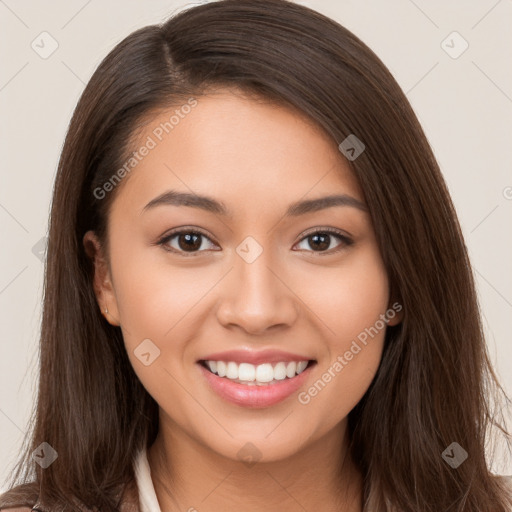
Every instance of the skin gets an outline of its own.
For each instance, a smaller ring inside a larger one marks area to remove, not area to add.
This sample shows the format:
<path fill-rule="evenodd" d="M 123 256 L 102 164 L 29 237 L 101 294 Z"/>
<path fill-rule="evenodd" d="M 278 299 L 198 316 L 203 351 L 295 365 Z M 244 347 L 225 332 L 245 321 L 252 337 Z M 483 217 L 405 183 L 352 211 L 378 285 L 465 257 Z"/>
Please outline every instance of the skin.
<path fill-rule="evenodd" d="M 298 112 L 230 90 L 219 90 L 198 98 L 198 103 L 131 172 L 120 187 L 109 216 L 110 253 L 105 255 L 92 230 L 84 236 L 84 245 L 95 262 L 95 290 L 100 307 L 111 324 L 121 326 L 127 351 L 135 372 L 160 407 L 159 434 L 147 454 L 160 507 L 166 511 L 304 511 L 362 511 L 362 478 L 347 451 L 347 416 L 368 389 L 382 356 L 385 327 L 306 405 L 299 403 L 295 394 L 272 407 L 248 409 L 223 400 L 207 387 L 196 361 L 213 352 L 234 349 L 280 349 L 308 356 L 318 362 L 302 391 L 308 389 L 350 346 L 353 340 L 391 307 L 388 281 L 369 213 L 350 206 L 338 206 L 285 219 L 284 212 L 292 202 L 338 193 L 350 195 L 364 203 L 364 194 L 336 144 L 318 127 Z M 233 219 L 187 206 L 164 205 L 141 213 L 146 203 L 168 189 L 208 195 L 222 201 L 233 213 Z M 208 236 L 191 257 L 177 237 L 166 243 L 181 253 L 168 252 L 156 242 L 174 227 L 201 228 Z M 147 337 L 160 349 L 160 356 L 145 367 L 133 352 Z M 349 246 L 332 234 L 320 250 L 310 235 L 327 227 L 337 228 L 354 241 Z M 250 235 L 264 250 L 250 265 L 235 250 Z M 236 455 L 248 441 L 257 447 L 260 458 L 251 468 Z M 158 124 L 169 119 L 169 111 L 159 115 L 146 126 L 134 148 L 138 148 Z M 395 325 L 403 319 L 399 313 L 387 325 Z"/>

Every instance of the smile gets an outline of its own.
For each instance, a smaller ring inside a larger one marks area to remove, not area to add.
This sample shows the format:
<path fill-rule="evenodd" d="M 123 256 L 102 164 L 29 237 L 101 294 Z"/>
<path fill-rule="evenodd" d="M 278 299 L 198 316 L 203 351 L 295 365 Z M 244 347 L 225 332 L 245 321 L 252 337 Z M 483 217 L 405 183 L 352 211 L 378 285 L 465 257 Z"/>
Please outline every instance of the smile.
<path fill-rule="evenodd" d="M 257 408 L 267 407 L 281 402 L 300 388 L 308 377 L 313 367 L 317 364 L 315 360 L 268 363 L 263 363 L 256 366 L 249 363 L 242 363 L 208 360 L 200 360 L 198 365 L 210 389 L 223 399 L 241 406 Z"/>
<path fill-rule="evenodd" d="M 309 361 L 301 361 L 279 362 L 274 364 L 266 363 L 255 365 L 248 363 L 238 363 L 231 361 L 227 362 L 210 360 L 204 362 L 206 366 L 212 373 L 216 374 L 220 377 L 224 377 L 236 382 L 249 385 L 270 385 L 272 382 L 292 378 L 302 373 L 308 365 Z"/>

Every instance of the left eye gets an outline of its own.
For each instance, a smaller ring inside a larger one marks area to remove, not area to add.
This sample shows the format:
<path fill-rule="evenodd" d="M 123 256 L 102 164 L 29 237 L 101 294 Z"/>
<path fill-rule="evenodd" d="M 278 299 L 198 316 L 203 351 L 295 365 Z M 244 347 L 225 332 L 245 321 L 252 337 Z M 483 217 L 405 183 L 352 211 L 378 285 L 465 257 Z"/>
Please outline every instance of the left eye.
<path fill-rule="evenodd" d="M 299 243 L 306 242 L 308 243 L 309 247 L 315 247 L 321 251 L 312 251 L 314 252 L 327 253 L 331 254 L 339 251 L 345 246 L 350 246 L 353 242 L 351 239 L 338 230 L 327 229 L 313 232 L 304 237 Z M 341 241 L 334 250 L 330 249 L 329 250 L 331 238 L 336 238 Z M 328 251 L 324 249 L 329 249 Z"/>
<path fill-rule="evenodd" d="M 202 232 L 190 230 L 181 230 L 165 236 L 158 243 L 167 251 L 180 253 L 184 256 L 195 256 L 197 252 L 203 252 L 204 246 L 202 239 L 206 239 L 213 245 L 214 245 L 210 238 Z M 345 246 L 352 245 L 353 241 L 348 237 L 338 230 L 328 229 L 314 231 L 301 239 L 299 243 L 307 242 L 310 248 L 320 249 L 312 252 L 329 253 L 337 252 Z M 340 242 L 334 250 L 330 247 L 332 238 L 337 238 Z M 177 247 L 169 243 L 176 238 Z"/>

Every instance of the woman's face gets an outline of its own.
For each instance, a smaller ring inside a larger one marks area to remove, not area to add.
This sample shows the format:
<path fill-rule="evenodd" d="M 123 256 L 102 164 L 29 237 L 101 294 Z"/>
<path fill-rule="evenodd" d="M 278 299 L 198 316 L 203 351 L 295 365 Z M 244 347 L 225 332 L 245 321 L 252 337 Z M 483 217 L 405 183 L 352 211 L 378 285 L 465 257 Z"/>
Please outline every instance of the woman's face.
<path fill-rule="evenodd" d="M 108 270 L 97 260 L 95 283 L 98 300 L 110 323 L 121 326 L 129 358 L 141 382 L 159 405 L 161 426 L 166 432 L 181 433 L 222 456 L 238 459 L 248 456 L 266 461 L 284 459 L 345 424 L 344 420 L 366 391 L 376 373 L 382 353 L 386 325 L 395 325 L 402 317 L 391 306 L 385 269 L 360 187 L 335 143 L 305 118 L 291 110 L 223 90 L 182 105 L 153 119 L 137 141 L 137 164 L 124 177 L 109 216 L 110 266 Z M 233 361 L 227 368 L 228 374 L 250 380 L 254 368 L 259 379 L 273 378 L 274 384 L 252 386 L 210 373 L 200 360 Z M 299 376 L 283 378 L 283 371 L 294 375 L 292 361 L 315 360 Z M 181 204 L 169 198 L 147 205 L 169 191 L 194 196 Z M 332 196 L 342 196 L 340 200 L 308 203 Z M 96 242 L 91 231 L 83 239 Z M 174 230 L 183 232 L 162 240 Z M 228 350 L 239 354 L 217 355 Z"/>

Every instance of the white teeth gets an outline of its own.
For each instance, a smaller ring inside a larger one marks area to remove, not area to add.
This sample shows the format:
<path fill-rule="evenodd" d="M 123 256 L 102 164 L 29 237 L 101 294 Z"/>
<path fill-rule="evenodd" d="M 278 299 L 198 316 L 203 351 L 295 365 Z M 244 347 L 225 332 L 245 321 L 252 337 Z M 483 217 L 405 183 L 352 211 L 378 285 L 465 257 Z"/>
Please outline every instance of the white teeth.
<path fill-rule="evenodd" d="M 217 361 L 217 375 L 218 373 L 219 377 L 223 377 L 226 376 L 226 363 L 222 361 Z"/>
<path fill-rule="evenodd" d="M 294 362 L 289 362 L 286 367 L 286 374 L 288 378 L 292 378 L 295 374 L 296 372 L 297 364 Z"/>
<path fill-rule="evenodd" d="M 236 363 L 232 362 L 228 362 L 227 365 L 226 373 L 226 377 L 230 379 L 235 379 L 239 378 L 238 375 L 238 366 Z"/>
<path fill-rule="evenodd" d="M 286 364 L 283 362 L 278 362 L 274 368 L 274 379 L 278 380 L 282 380 L 286 378 L 287 377 L 286 370 Z"/>
<path fill-rule="evenodd" d="M 292 362 L 279 362 L 273 366 L 271 363 L 264 363 L 256 366 L 249 363 L 242 363 L 238 364 L 231 361 L 228 362 L 211 360 L 206 362 L 207 367 L 214 373 L 218 374 L 219 377 L 225 377 L 234 381 L 246 383 L 249 385 L 265 385 L 273 381 L 278 381 L 287 378 L 292 378 L 304 371 L 308 364 L 308 361 Z"/>
<path fill-rule="evenodd" d="M 251 382 L 256 380 L 256 370 L 254 365 L 246 363 L 241 363 L 238 367 L 238 373 L 235 379 L 238 379 Z"/>
<path fill-rule="evenodd" d="M 297 364 L 297 373 L 299 374 L 303 372 L 306 367 L 308 363 L 308 361 L 302 361 Z"/>
<path fill-rule="evenodd" d="M 274 372 L 271 364 L 267 363 L 257 365 L 256 370 L 256 381 L 265 383 L 274 380 Z"/>

